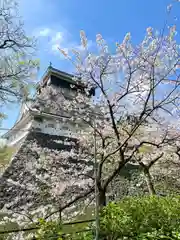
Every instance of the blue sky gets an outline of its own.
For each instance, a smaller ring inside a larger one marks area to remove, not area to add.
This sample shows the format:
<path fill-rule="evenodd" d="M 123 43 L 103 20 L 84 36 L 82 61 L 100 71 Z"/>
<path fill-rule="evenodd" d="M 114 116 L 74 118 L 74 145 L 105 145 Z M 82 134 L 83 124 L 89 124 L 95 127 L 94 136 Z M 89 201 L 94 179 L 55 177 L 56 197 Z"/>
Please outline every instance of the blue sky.
<path fill-rule="evenodd" d="M 166 7 L 170 1 L 166 0 L 94 0 L 29 0 L 20 0 L 20 13 L 24 20 L 26 32 L 30 35 L 35 35 L 38 39 L 38 50 L 37 55 L 41 62 L 39 76 L 40 77 L 46 69 L 51 61 L 54 67 L 70 72 L 73 70 L 71 64 L 62 58 L 60 54 L 57 50 L 58 45 L 63 48 L 79 47 L 79 31 L 83 29 L 86 33 L 91 45 L 94 44 L 96 34 L 101 33 L 105 39 L 111 43 L 116 42 L 121 42 L 124 36 L 127 32 L 131 32 L 133 42 L 136 43 L 140 42 L 143 38 L 147 27 L 151 26 L 157 29 L 161 29 L 166 17 Z M 5 111 L 9 116 L 7 120 L 4 121 L 2 127 L 9 128 L 12 126 L 17 117 L 18 111 L 17 106 L 7 106 Z M 176 15 L 180 6 L 176 5 L 172 17 Z"/>

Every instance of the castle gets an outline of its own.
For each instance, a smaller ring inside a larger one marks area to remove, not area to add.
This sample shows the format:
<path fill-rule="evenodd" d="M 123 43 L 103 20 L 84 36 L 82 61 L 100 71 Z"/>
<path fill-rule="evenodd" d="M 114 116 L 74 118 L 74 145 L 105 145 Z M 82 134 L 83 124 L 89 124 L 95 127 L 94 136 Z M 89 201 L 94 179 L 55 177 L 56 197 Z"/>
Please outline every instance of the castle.
<path fill-rule="evenodd" d="M 40 208 L 42 206 L 49 206 L 55 210 L 71 206 L 77 199 L 79 203 L 89 192 L 88 199 L 92 200 L 94 180 L 92 180 L 94 165 L 94 160 L 78 159 L 69 153 L 78 150 L 78 134 L 80 125 L 76 126 L 75 121 L 71 118 L 73 114 L 73 110 L 64 105 L 69 101 L 73 101 L 79 90 L 86 94 L 85 87 L 80 80 L 75 81 L 74 76 L 49 66 L 38 85 L 35 99 L 26 101 L 22 104 L 19 116 L 15 124 L 3 137 L 7 139 L 7 144 L 16 148 L 16 152 L 8 165 L 0 176 L 0 211 L 4 209 L 19 211 L 28 211 Z M 126 185 L 124 179 L 117 177 L 117 183 L 112 182 L 111 193 L 113 198 L 119 194 L 129 195 L 131 188 L 129 180 Z M 135 165 L 130 163 L 121 171 L 120 175 L 131 180 L 132 172 L 139 168 Z M 87 92 L 89 97 L 95 94 L 94 88 Z M 134 185 L 132 185 L 132 193 L 134 190 Z M 117 185 L 117 189 L 112 188 Z"/>
<path fill-rule="evenodd" d="M 37 92 L 35 100 L 25 101 L 22 105 L 18 119 L 14 125 L 3 137 L 7 139 L 7 145 L 16 147 L 16 152 L 0 178 L 0 209 L 14 209 L 23 210 L 50 204 L 57 208 L 79 196 L 86 189 L 90 186 L 92 180 L 85 177 L 80 176 L 79 173 L 86 173 L 92 175 L 93 167 L 93 162 L 87 162 L 83 159 L 78 162 L 68 153 L 77 148 L 77 140 L 76 127 L 74 123 L 71 119 L 71 112 L 63 109 L 63 98 L 72 101 L 78 90 L 84 91 L 84 87 L 81 83 L 74 80 L 72 75 L 66 73 L 58 70 L 50 66 L 45 73 L 37 87 Z M 90 94 L 94 94 L 93 89 Z M 62 95 L 62 102 L 60 100 Z"/>
<path fill-rule="evenodd" d="M 54 68 L 50 66 L 45 73 L 37 87 L 36 99 L 32 100 L 28 100 L 24 101 L 21 107 L 19 115 L 17 120 L 13 127 L 3 136 L 7 141 L 8 145 L 12 146 L 17 145 L 22 142 L 24 138 L 30 130 L 35 130 L 36 132 L 40 132 L 45 134 L 66 136 L 69 137 L 74 134 L 74 130 L 72 125 L 70 126 L 67 122 L 71 115 L 64 111 L 62 106 L 61 111 L 54 111 L 51 105 L 48 109 L 47 102 L 51 96 L 50 95 L 42 96 L 40 95 L 44 93 L 44 89 L 51 85 L 57 90 L 58 94 L 63 94 L 64 97 L 69 100 L 72 100 L 76 93 L 76 89 L 82 89 L 83 87 L 80 82 L 76 83 L 73 79 L 73 75 L 63 72 Z M 73 88 L 69 85 L 73 85 L 76 87 L 72 89 Z M 66 124 L 63 123 L 65 119 Z"/>

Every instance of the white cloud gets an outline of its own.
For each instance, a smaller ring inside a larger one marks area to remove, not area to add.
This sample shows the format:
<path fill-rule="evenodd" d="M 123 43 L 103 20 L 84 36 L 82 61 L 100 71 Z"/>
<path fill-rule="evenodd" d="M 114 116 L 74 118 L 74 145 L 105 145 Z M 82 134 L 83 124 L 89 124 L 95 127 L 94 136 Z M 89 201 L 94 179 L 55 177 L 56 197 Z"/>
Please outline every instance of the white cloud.
<path fill-rule="evenodd" d="M 54 52 L 58 51 L 58 50 L 60 47 L 60 45 L 58 44 L 53 44 L 52 47 L 52 51 Z"/>
<path fill-rule="evenodd" d="M 64 33 L 62 32 L 56 32 L 54 36 L 52 38 L 52 42 L 55 43 L 59 42 L 59 43 L 63 41 L 63 39 Z"/>
<path fill-rule="evenodd" d="M 51 51 L 49 52 L 55 54 L 58 52 L 58 48 L 63 48 L 67 47 L 69 43 L 67 37 L 67 32 L 66 30 L 62 31 L 57 31 L 55 28 L 51 27 L 52 28 L 48 27 L 43 28 L 41 27 L 34 30 L 34 35 L 38 38 L 39 38 L 40 47 L 43 46 L 44 46 L 48 47 L 48 51 Z"/>
<path fill-rule="evenodd" d="M 51 51 L 52 49 L 53 53 L 55 53 L 59 50 L 58 49 L 63 47 L 65 42 L 64 40 L 65 38 L 65 34 L 62 32 L 57 32 L 55 33 L 54 33 L 52 37 L 50 42 L 51 46 Z"/>
<path fill-rule="evenodd" d="M 84 52 L 84 48 L 79 43 L 74 41 L 71 37 L 72 37 L 68 31 L 60 25 L 59 29 L 56 27 L 46 26 L 48 27 L 45 27 L 37 28 L 35 31 L 37 37 L 39 37 L 40 47 L 45 46 L 49 49 L 48 50 L 49 54 L 57 55 L 60 56 L 59 49 L 63 49 L 66 52 L 71 54 L 71 49 L 75 49 L 80 52 L 82 53 Z M 94 42 L 91 40 L 89 40 L 87 45 L 89 49 L 92 49 L 94 45 Z"/>
<path fill-rule="evenodd" d="M 49 28 L 45 28 L 41 30 L 40 30 L 38 35 L 44 37 L 49 36 L 51 32 L 51 29 Z"/>

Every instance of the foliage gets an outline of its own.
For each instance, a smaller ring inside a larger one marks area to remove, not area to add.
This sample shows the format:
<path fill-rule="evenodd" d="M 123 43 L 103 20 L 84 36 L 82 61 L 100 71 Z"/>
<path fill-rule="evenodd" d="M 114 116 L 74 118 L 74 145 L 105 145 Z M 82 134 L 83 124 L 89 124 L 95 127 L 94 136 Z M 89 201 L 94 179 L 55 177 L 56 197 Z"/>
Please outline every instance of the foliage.
<path fill-rule="evenodd" d="M 44 219 L 40 219 L 39 224 L 40 222 L 40 228 L 35 235 L 37 240 L 48 240 L 52 238 L 52 239 L 59 240 L 64 239 L 69 240 L 73 239 L 74 240 L 88 240 L 92 239 L 92 232 L 90 231 L 91 232 L 85 230 L 87 229 L 82 226 L 81 227 L 81 231 L 80 228 L 75 226 L 76 227 L 71 228 L 71 226 L 67 228 L 66 226 L 65 228 L 57 221 L 45 221 Z"/>
<path fill-rule="evenodd" d="M 49 108 L 53 114 L 70 117 L 69 121 L 72 127 L 73 137 L 78 137 L 78 148 L 72 148 L 69 152 L 63 151 L 59 154 L 55 151 L 50 149 L 45 155 L 41 154 L 39 159 L 28 165 L 26 170 L 43 184 L 47 183 L 49 193 L 57 203 L 55 207 L 51 207 L 51 215 L 57 214 L 57 206 L 63 206 L 62 210 L 75 205 L 81 199 L 87 197 L 91 200 L 94 184 L 94 177 L 92 173 L 94 165 L 90 165 L 94 159 L 94 149 L 96 141 L 97 176 L 98 198 L 100 207 L 106 205 L 106 194 L 109 186 L 127 164 L 132 163 L 141 166 L 144 179 L 147 185 L 148 193 L 156 194 L 150 170 L 159 162 L 167 161 L 169 166 L 172 167 L 172 162 L 178 160 L 178 150 L 180 136 L 179 127 L 180 77 L 179 67 L 180 57 L 180 49 L 176 39 L 176 29 L 174 25 L 168 26 L 167 21 L 162 31 L 157 31 L 148 26 L 145 36 L 139 44 L 134 45 L 131 39 L 131 34 L 127 33 L 121 43 L 116 43 L 112 51 L 101 34 L 97 34 L 96 39 L 97 47 L 95 51 L 88 50 L 88 41 L 84 31 L 80 31 L 81 48 L 74 49 L 72 55 L 66 54 L 64 50 L 60 49 L 61 53 L 75 65 L 77 73 L 73 80 L 81 83 L 81 90 L 76 88 L 76 92 L 73 88 L 68 90 L 74 96 L 73 101 L 67 101 L 63 89 L 59 89 L 50 83 L 40 89 L 37 101 L 43 103 L 39 108 L 43 113 L 44 107 Z M 62 186 L 68 172 L 57 165 L 58 162 L 68 163 L 69 159 L 82 167 L 82 163 L 86 163 L 81 170 L 73 171 L 74 175 Z M 63 194 L 69 186 L 71 190 L 76 184 L 76 176 L 82 183 L 82 192 L 78 191 L 75 198 L 75 192 L 66 196 L 70 202 L 63 198 Z M 96 89 L 96 96 L 90 98 L 89 93 L 92 89 Z M 48 213 L 43 205 L 40 212 L 42 216 Z M 32 186 L 34 192 L 41 190 L 38 185 Z M 32 218 L 36 220 L 37 215 L 34 214 Z M 163 167 L 158 166 L 158 172 Z M 23 222 L 22 217 L 17 218 Z"/>
<path fill-rule="evenodd" d="M 35 81 L 33 79 L 36 77 L 37 69 L 39 65 L 39 61 L 36 59 L 34 57 L 36 42 L 34 38 L 27 37 L 24 28 L 22 21 L 18 13 L 18 5 L 16 0 L 9 1 L 3 0 L 0 3 L 0 20 L 1 18 L 0 31 L 1 36 L 0 43 L 0 67 L 1 71 L 0 76 L 0 104 L 4 105 L 5 103 L 9 102 L 13 102 L 18 99 L 25 98 L 28 96 L 30 90 L 34 85 Z"/>
<path fill-rule="evenodd" d="M 162 230 L 155 230 L 155 231 L 150 233 L 140 234 L 140 236 L 136 238 L 139 240 L 158 240 L 163 239 L 176 240 L 180 239 L 180 232 L 175 230 L 169 233 L 169 232 L 164 233 Z"/>
<path fill-rule="evenodd" d="M 176 240 L 180 239 L 180 196 L 174 196 L 162 197 L 154 196 L 148 196 L 144 197 L 127 197 L 118 202 L 112 202 L 102 209 L 100 217 L 100 239 L 104 239 L 104 237 L 109 240 L 158 240 L 163 239 Z M 40 228 L 33 236 L 36 236 L 36 240 L 47 240 L 51 239 L 62 240 L 60 239 L 69 240 L 91 240 L 94 236 L 94 224 L 82 224 L 81 227 L 74 225 L 72 229 L 71 226 L 65 227 L 58 221 L 53 220 L 49 221 L 45 221 L 44 219 L 40 219 L 38 224 Z M 93 231 L 85 231 L 90 228 Z"/>
<path fill-rule="evenodd" d="M 152 240 L 167 239 L 176 240 L 180 239 L 180 197 L 178 196 L 161 197 L 155 196 L 147 196 L 145 197 L 128 197 L 123 199 L 119 202 L 113 202 L 109 203 L 106 207 L 102 209 L 100 217 L 100 239 L 104 239 L 104 237 L 109 240 L 113 240 L 117 239 L 120 240 L 132 240 Z M 36 234 L 36 238 L 40 240 L 45 240 L 53 238 L 59 240 L 63 239 L 68 240 L 88 240 L 93 239 L 94 235 L 94 224 L 89 224 L 89 226 L 79 228 L 78 226 L 76 229 L 76 224 L 72 229 L 71 226 L 65 228 L 57 221 L 47 221 L 40 219 L 40 228 Z M 91 231 L 86 231 L 87 227 L 93 230 Z"/>
<path fill-rule="evenodd" d="M 92 240 L 94 236 L 93 235 L 91 231 L 89 232 L 84 232 L 80 233 L 70 234 L 69 236 L 67 235 L 65 236 L 65 240 Z"/>
<path fill-rule="evenodd" d="M 180 239 L 180 197 L 175 197 L 171 196 L 167 197 L 148 196 L 146 197 L 128 197 L 117 203 L 113 202 L 103 209 L 101 215 L 101 232 L 103 236 L 108 236 L 110 240 L 117 239 L 137 239 L 141 240 L 146 239 Z"/>
<path fill-rule="evenodd" d="M 48 240 L 52 238 L 52 239 L 57 240 L 62 240 L 61 235 L 62 237 L 62 230 L 61 232 L 62 227 L 60 223 L 59 222 L 51 221 L 46 221 L 42 219 L 39 220 L 40 225 L 40 229 L 37 231 L 36 238 L 38 240 Z"/>

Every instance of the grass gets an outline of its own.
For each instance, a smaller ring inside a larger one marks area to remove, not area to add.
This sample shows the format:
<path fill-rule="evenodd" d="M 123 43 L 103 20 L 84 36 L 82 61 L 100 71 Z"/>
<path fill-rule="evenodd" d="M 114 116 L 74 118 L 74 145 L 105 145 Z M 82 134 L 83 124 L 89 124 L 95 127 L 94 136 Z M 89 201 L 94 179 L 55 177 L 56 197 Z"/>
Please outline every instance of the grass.
<path fill-rule="evenodd" d="M 12 147 L 3 147 L 5 148 L 1 148 L 0 151 L 0 169 L 5 167 L 10 161 L 12 157 L 13 153 L 14 154 L 16 150 L 16 148 Z"/>

